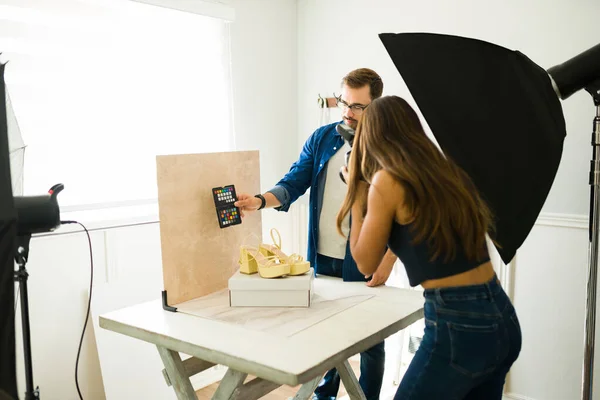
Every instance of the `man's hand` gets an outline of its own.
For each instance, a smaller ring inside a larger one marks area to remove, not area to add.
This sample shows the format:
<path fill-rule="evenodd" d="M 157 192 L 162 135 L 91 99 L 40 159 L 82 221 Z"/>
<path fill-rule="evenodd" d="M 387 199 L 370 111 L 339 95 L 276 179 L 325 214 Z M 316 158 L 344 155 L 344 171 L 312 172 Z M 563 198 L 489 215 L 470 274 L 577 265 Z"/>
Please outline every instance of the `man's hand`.
<path fill-rule="evenodd" d="M 234 204 L 235 206 L 240 208 L 240 214 L 242 218 L 245 217 L 245 212 L 251 212 L 255 211 L 260 207 L 261 203 L 260 199 L 251 195 L 242 193 L 237 195 L 238 199 Z"/>

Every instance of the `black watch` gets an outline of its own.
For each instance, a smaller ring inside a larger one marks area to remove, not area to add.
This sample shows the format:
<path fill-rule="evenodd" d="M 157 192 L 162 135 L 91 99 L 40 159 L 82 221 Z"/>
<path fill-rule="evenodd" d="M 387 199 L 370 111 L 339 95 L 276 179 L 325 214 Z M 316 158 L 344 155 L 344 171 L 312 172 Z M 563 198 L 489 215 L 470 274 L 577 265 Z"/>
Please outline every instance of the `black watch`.
<path fill-rule="evenodd" d="M 259 198 L 261 200 L 261 204 L 259 208 L 256 210 L 260 210 L 264 208 L 266 204 L 266 199 L 260 194 L 258 194 L 253 197 Z"/>

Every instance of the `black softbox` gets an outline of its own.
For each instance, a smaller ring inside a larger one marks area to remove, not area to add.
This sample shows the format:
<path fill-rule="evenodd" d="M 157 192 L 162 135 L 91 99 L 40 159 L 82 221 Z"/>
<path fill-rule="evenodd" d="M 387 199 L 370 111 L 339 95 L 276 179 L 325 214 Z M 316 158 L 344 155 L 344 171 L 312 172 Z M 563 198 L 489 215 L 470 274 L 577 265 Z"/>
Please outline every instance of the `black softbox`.
<path fill-rule="evenodd" d="M 14 293 L 14 248 L 16 237 L 17 223 L 12 190 L 8 143 L 6 104 L 6 91 L 4 79 L 5 66 L 1 63 L 0 68 L 0 400 L 17 398 L 16 373 L 15 338 Z"/>
<path fill-rule="evenodd" d="M 561 105 L 546 71 L 521 53 L 479 40 L 442 34 L 418 33 L 390 34 L 380 34 L 381 40 L 423 114 L 442 150 L 462 167 L 472 179 L 493 210 L 497 219 L 495 240 L 500 244 L 499 253 L 505 263 L 510 262 L 532 228 L 552 186 L 561 158 L 566 130 Z"/>

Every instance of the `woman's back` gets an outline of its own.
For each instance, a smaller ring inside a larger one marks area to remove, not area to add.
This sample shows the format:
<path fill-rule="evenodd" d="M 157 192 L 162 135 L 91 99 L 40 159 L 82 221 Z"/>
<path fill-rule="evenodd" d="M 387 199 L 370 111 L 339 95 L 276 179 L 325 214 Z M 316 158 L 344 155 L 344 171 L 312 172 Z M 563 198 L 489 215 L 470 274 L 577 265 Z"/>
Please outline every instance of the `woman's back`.
<path fill-rule="evenodd" d="M 388 246 L 396 256 L 400 259 L 404 266 L 411 286 L 416 286 L 427 280 L 438 279 L 444 278 L 471 270 L 490 260 L 489 256 L 483 257 L 482 259 L 474 261 L 469 260 L 461 249 L 459 241 L 457 239 L 457 251 L 455 257 L 450 261 L 445 261 L 443 255 L 439 256 L 432 260 L 432 251 L 425 241 L 417 244 L 413 244 L 414 237 L 411 233 L 411 225 L 403 225 L 394 221 L 388 243 Z"/>

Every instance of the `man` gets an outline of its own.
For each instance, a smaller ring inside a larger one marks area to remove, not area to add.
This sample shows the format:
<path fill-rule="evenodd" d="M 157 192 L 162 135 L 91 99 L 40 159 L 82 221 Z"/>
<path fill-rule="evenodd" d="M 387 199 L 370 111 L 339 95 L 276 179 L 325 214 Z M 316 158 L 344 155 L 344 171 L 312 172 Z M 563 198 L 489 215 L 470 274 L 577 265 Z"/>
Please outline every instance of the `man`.
<path fill-rule="evenodd" d="M 343 111 L 343 122 L 337 122 L 318 128 L 306 141 L 298 159 L 291 167 L 288 173 L 271 189 L 262 195 L 238 194 L 238 201 L 234 204 L 240 208 L 242 216 L 247 212 L 272 207 L 279 211 L 288 211 L 291 204 L 299 198 L 310 186 L 310 198 L 308 250 L 307 259 L 315 269 L 316 274 L 338 277 L 346 281 L 367 281 L 367 286 L 376 286 L 386 283 L 397 257 L 388 250 L 382 262 L 372 276 L 366 277 L 360 273 L 351 255 L 348 241 L 349 219 L 344 222 L 346 238 L 338 234 L 336 227 L 336 217 L 347 190 L 346 184 L 340 179 L 339 172 L 345 161 L 345 154 L 350 150 L 350 146 L 336 130 L 338 123 L 344 123 L 355 130 L 366 107 L 375 99 L 381 96 L 384 84 L 378 74 L 367 68 L 353 70 L 342 79 L 342 91 L 337 104 Z M 379 398 L 383 378 L 385 357 L 384 341 L 361 354 L 360 375 L 359 382 L 368 400 L 374 400 Z M 315 391 L 315 398 L 319 400 L 336 398 L 340 382 L 340 377 L 336 369 L 331 369 L 325 376 Z"/>

